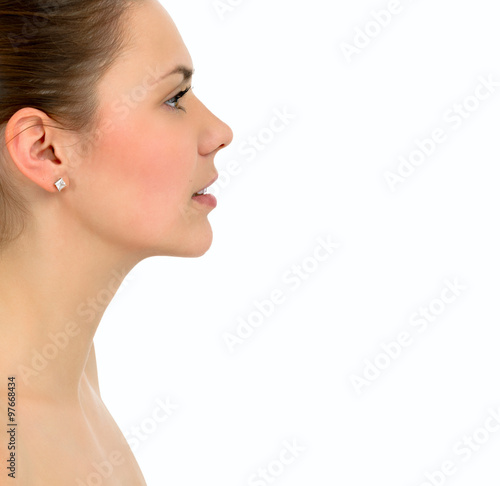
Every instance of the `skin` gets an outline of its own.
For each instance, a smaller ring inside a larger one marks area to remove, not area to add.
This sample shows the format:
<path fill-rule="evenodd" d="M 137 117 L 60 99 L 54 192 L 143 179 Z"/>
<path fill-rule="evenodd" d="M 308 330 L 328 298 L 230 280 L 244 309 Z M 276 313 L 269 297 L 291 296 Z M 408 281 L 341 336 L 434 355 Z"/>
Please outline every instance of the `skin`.
<path fill-rule="evenodd" d="M 4 161 L 14 169 L 14 176 L 30 207 L 31 216 L 21 237 L 0 254 L 0 398 L 0 417 L 7 419 L 7 376 L 16 376 L 17 464 L 16 486 L 64 486 L 86 484 L 90 474 L 98 474 L 92 463 L 110 462 L 113 473 L 99 475 L 103 485 L 138 486 L 146 484 L 132 452 L 100 397 L 93 337 L 108 303 L 127 274 L 144 258 L 160 255 L 200 257 L 210 248 L 213 234 L 207 217 L 212 209 L 193 200 L 191 194 L 209 185 L 217 175 L 214 163 L 215 154 L 232 141 L 232 130 L 214 115 L 189 91 L 179 103 L 186 111 L 177 111 L 163 104 L 191 84 L 177 73 L 155 84 L 152 79 L 181 65 L 193 69 L 192 60 L 173 21 L 157 0 L 147 0 L 135 8 L 127 24 L 131 43 L 99 84 L 99 127 L 106 136 L 92 139 L 92 143 L 73 132 L 57 129 L 58 124 L 41 111 L 31 108 L 22 108 L 7 122 Z M 60 337 L 55 356 L 40 364 L 33 361 L 34 353 L 45 351 L 56 335 Z M 6 434 L 0 442 L 0 461 L 5 465 L 8 455 Z M 63 177 L 68 187 L 59 193 L 53 183 Z M 99 305 L 89 308 L 88 300 L 100 296 Z"/>

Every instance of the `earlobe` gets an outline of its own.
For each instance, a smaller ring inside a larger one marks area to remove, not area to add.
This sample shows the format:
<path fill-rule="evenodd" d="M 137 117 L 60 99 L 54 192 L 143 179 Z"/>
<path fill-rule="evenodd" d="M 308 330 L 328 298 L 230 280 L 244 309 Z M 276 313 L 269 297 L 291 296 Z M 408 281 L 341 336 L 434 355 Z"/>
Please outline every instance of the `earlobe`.
<path fill-rule="evenodd" d="M 67 187 L 66 183 L 65 183 L 64 179 L 61 178 L 56 182 L 54 184 L 60 193 L 65 187 Z"/>
<path fill-rule="evenodd" d="M 51 120 L 44 112 L 31 108 L 23 108 L 14 114 L 8 122 L 5 133 L 7 150 L 14 164 L 21 174 L 43 189 L 49 192 L 57 192 L 58 188 L 55 184 L 64 174 L 61 170 L 61 162 L 57 157 L 54 149 L 53 130 Z"/>

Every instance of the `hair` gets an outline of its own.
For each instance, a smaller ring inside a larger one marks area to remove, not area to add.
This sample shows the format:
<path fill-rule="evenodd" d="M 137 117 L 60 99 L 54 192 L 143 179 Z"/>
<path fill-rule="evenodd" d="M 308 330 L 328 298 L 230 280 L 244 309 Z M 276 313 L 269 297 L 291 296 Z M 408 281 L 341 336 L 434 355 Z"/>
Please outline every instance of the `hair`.
<path fill-rule="evenodd" d="M 125 30 L 127 16 L 132 6 L 139 4 L 139 0 L 0 0 L 0 232 L 0 251 L 22 234 L 30 214 L 26 201 L 21 195 L 12 172 L 1 155 L 6 146 L 5 139 L 6 124 L 17 111 L 25 107 L 31 107 L 41 110 L 65 129 L 88 135 L 98 124 L 97 116 L 99 105 L 97 97 L 97 84 L 123 51 L 130 39 Z"/>

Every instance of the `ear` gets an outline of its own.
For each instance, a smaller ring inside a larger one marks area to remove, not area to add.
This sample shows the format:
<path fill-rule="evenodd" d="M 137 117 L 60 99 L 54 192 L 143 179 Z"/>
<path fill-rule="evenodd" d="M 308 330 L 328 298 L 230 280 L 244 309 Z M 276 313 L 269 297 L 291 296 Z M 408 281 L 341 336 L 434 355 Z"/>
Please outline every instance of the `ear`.
<path fill-rule="evenodd" d="M 5 134 L 7 150 L 14 164 L 23 175 L 43 189 L 49 192 L 59 192 L 54 183 L 63 177 L 69 187 L 69 181 L 65 166 L 57 156 L 58 152 L 57 148 L 61 139 L 60 134 L 61 130 L 53 127 L 58 124 L 42 111 L 32 108 L 22 108 L 11 117 L 6 127 Z"/>

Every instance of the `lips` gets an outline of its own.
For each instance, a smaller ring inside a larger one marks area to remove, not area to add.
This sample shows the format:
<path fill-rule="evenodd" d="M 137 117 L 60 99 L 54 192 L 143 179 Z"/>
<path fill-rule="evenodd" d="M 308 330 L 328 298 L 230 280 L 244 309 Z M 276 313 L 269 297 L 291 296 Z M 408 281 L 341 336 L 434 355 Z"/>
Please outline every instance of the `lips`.
<path fill-rule="evenodd" d="M 218 173 L 211 181 L 202 188 L 194 193 L 193 193 L 192 197 L 194 197 L 198 195 L 206 194 L 208 187 L 210 186 L 217 181 L 218 177 Z"/>

